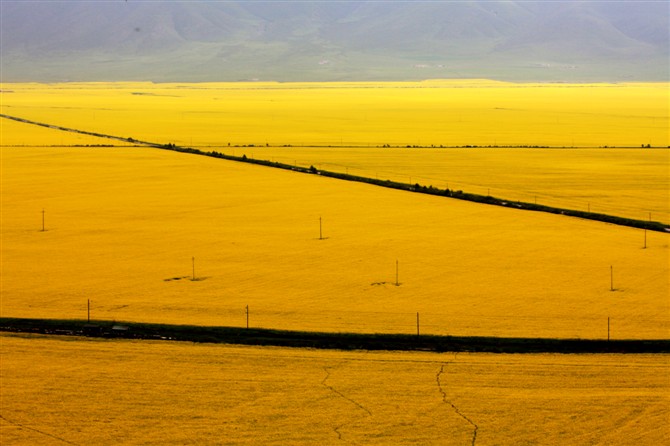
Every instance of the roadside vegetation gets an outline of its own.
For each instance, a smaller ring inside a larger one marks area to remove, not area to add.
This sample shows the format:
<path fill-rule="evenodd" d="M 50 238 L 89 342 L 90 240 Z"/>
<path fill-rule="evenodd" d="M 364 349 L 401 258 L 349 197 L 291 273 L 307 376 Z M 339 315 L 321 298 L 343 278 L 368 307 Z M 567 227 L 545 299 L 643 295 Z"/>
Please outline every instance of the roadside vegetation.
<path fill-rule="evenodd" d="M 293 347 L 320 349 L 355 350 L 422 351 L 443 352 L 532 353 L 670 353 L 670 340 L 592 340 L 570 339 L 481 337 L 476 336 L 464 337 L 428 335 L 341 333 L 310 332 L 249 328 L 193 326 L 106 321 L 35 319 L 0 318 L 0 331 L 65 336 L 81 336 L 95 338 L 120 338 L 142 340 L 165 340 L 203 343 Z"/>

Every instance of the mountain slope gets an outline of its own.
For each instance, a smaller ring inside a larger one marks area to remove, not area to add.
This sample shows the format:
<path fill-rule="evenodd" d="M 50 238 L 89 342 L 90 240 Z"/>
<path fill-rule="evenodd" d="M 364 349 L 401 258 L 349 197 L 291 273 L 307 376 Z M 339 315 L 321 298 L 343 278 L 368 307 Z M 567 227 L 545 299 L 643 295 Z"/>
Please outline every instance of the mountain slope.
<path fill-rule="evenodd" d="M 623 2 L 565 1 L 561 2 L 487 1 L 453 2 L 400 1 L 222 2 L 64 1 L 30 2 L 0 1 L 2 81 L 109 80 L 199 81 L 252 79 L 275 80 L 330 80 L 407 79 L 445 77 L 485 77 L 509 80 L 664 80 L 668 78 L 669 5 L 664 2 Z"/>

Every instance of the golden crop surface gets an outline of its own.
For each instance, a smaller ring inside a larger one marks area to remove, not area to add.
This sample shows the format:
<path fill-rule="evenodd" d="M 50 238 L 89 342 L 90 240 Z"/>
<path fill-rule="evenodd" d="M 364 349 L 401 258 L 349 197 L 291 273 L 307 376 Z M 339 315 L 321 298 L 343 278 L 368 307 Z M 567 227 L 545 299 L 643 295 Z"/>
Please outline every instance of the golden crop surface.
<path fill-rule="evenodd" d="M 418 312 L 421 333 L 463 335 L 607 338 L 609 323 L 611 338 L 669 338 L 668 235 L 550 214 L 523 211 L 401 191 L 282 170 L 148 148 L 97 148 L 2 147 L 2 316 L 86 319 L 88 299 L 93 320 L 245 326 L 247 305 L 252 327 L 321 331 L 415 333 Z"/>
<path fill-rule="evenodd" d="M 165 143 L 204 145 L 250 144 L 261 145 L 364 145 L 449 145 L 545 145 L 562 147 L 639 146 L 648 144 L 658 147 L 670 146 L 669 135 L 668 84 L 517 84 L 482 80 L 417 82 L 301 83 L 222 83 L 176 84 L 126 83 L 2 84 L 2 113 L 59 125 Z"/>
<path fill-rule="evenodd" d="M 518 84 L 478 80 L 378 83 L 234 83 L 172 84 L 131 83 L 1 84 L 0 113 L 56 125 L 148 141 L 198 147 L 218 151 L 360 175 L 413 183 L 560 207 L 670 223 L 669 168 L 669 84 Z M 72 136 L 28 126 L 14 131 L 14 125 L 3 122 L 3 145 L 56 145 L 83 144 L 81 135 Z M 440 145 L 581 147 L 576 149 L 439 149 Z M 639 148 L 635 149 L 592 149 L 605 146 Z M 648 144 L 661 149 L 640 149 Z M 430 149 L 407 148 L 420 145 Z"/>
<path fill-rule="evenodd" d="M 325 445 L 346 443 L 380 445 L 510 445 L 527 444 L 564 445 L 568 444 L 657 446 L 670 436 L 667 414 L 670 407 L 670 386 L 667 377 L 669 355 L 531 355 L 344 352 L 174 343 L 163 341 L 125 341 L 4 335 L 0 337 L 2 352 L 2 405 L 0 432 L 3 445 L 50 445 L 73 444 L 120 445 L 220 444 L 231 445 Z"/>
<path fill-rule="evenodd" d="M 300 166 L 314 166 L 318 169 L 366 177 L 468 192 L 518 201 L 644 220 L 670 222 L 670 149 L 657 150 L 585 148 L 576 149 L 466 148 L 331 148 L 250 148 L 246 147 L 223 151 L 232 154 Z"/>

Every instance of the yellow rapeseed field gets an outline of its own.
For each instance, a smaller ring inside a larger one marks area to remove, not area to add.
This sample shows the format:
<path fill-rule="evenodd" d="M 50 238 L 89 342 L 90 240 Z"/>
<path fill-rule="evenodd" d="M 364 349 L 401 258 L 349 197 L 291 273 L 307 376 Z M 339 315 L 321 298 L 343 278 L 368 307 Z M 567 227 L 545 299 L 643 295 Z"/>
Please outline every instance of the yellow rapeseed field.
<path fill-rule="evenodd" d="M 419 82 L 302 83 L 218 83 L 184 84 L 120 83 L 2 84 L 0 112 L 33 120 L 105 133 L 180 145 L 217 145 L 238 144 L 367 146 L 394 145 L 540 145 L 576 147 L 621 146 L 639 147 L 643 144 L 664 147 L 670 146 L 668 101 L 670 94 L 667 83 L 627 84 L 519 84 L 480 80 L 436 80 Z"/>
<path fill-rule="evenodd" d="M 126 83 L 0 84 L 0 112 L 45 123 L 142 140 L 210 148 L 228 153 L 303 165 L 315 165 L 325 169 L 423 184 L 504 198 L 670 223 L 670 204 L 668 172 L 670 168 L 669 111 L 669 84 L 517 84 L 481 80 L 445 81 L 360 83 L 224 83 L 174 84 Z M 2 145 L 55 145 L 84 144 L 84 137 L 46 129 L 3 121 Z M 577 150 L 461 149 L 406 149 L 413 146 L 524 146 L 545 145 L 555 147 L 634 147 L 640 150 L 584 149 Z M 646 144 L 667 149 L 639 149 Z M 387 144 L 395 148 L 378 149 Z"/>
<path fill-rule="evenodd" d="M 473 148 L 321 148 L 222 148 L 227 153 L 301 166 L 314 166 L 319 169 L 361 176 L 449 189 L 525 202 L 646 220 L 670 223 L 670 149 L 655 150 L 588 148 L 571 149 Z"/>
<path fill-rule="evenodd" d="M 123 141 L 106 139 L 102 138 L 78 133 L 62 131 L 35 125 L 31 125 L 13 120 L 0 118 L 0 145 L 3 146 L 67 146 L 89 146 L 112 145 L 130 146 L 132 143 L 124 143 Z"/>
<path fill-rule="evenodd" d="M 2 335 L 2 406 L 0 414 L 0 438 L 3 445 L 178 445 L 182 444 L 263 445 L 367 444 L 376 445 L 512 445 L 527 444 L 564 445 L 568 444 L 657 446 L 670 436 L 667 415 L 669 408 L 668 355 L 528 355 L 403 353 L 397 352 L 346 352 L 192 344 L 160 341 L 130 341 Z"/>
<path fill-rule="evenodd" d="M 124 143 L 0 119 L 1 219 L 1 317 L 86 318 L 89 301 L 92 320 L 245 326 L 247 313 L 252 327 L 339 332 L 416 333 L 418 319 L 422 334 L 634 339 L 670 338 L 669 235 L 554 215 L 484 205 L 156 149 L 132 147 L 74 147 Z M 660 445 L 669 435 L 668 355 L 520 355 L 345 352 L 2 334 L 0 338 L 1 370 L 0 444 L 4 445 L 53 444 L 455 444 L 547 444 Z M 668 84 L 518 84 L 470 80 L 391 83 L 253 83 L 213 84 L 90 83 L 0 85 L 0 113 L 55 125 L 141 140 L 182 145 L 357 174 L 635 218 L 670 222 L 668 187 Z M 552 149 L 439 147 L 464 146 L 548 146 Z"/>
<path fill-rule="evenodd" d="M 555 215 L 509 209 L 382 188 L 292 172 L 148 148 L 56 148 L 3 147 L 2 152 L 2 316 L 85 319 L 90 298 L 93 319 L 243 326 L 248 305 L 251 326 L 319 331 L 415 333 L 417 311 L 423 333 L 473 335 L 606 338 L 609 317 L 612 338 L 669 338 L 668 235 Z"/>

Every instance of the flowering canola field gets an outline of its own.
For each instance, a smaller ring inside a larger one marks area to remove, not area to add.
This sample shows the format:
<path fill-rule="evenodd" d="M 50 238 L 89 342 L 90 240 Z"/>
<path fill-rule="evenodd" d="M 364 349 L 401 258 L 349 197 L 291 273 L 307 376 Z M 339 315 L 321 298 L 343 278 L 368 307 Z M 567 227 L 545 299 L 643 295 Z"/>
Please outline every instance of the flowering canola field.
<path fill-rule="evenodd" d="M 0 118 L 1 316 L 86 319 L 89 302 L 92 320 L 240 326 L 256 327 L 337 332 L 416 333 L 455 335 L 636 339 L 667 339 L 670 333 L 669 234 L 664 234 L 554 215 L 496 207 L 149 148 L 35 126 Z M 668 355 L 506 355 L 320 351 L 2 334 L 1 444 L 342 444 L 619 444 L 656 445 L 668 438 Z M 521 85 L 482 81 L 435 81 L 411 83 L 291 84 L 1 84 L 0 113 L 71 128 L 162 143 L 170 143 L 409 182 L 630 217 L 670 222 L 668 186 L 668 84 Z M 570 149 L 444 148 L 440 146 L 545 145 Z"/>
<path fill-rule="evenodd" d="M 482 80 L 434 80 L 419 82 L 290 83 L 259 82 L 182 84 L 114 83 L 2 84 L 0 112 L 36 121 L 139 139 L 181 145 L 273 145 L 395 146 L 542 145 L 561 147 L 640 146 L 668 147 L 670 142 L 667 130 L 670 122 L 668 106 L 669 92 L 667 83 L 625 84 L 519 84 Z"/>
<path fill-rule="evenodd" d="M 667 419 L 670 390 L 667 378 L 668 355 L 545 355 L 449 354 L 385 352 L 344 352 L 142 341 L 143 342 L 1 335 L 3 377 L 0 434 L 3 445 L 58 444 L 136 445 L 224 444 L 229 445 L 301 445 L 354 443 L 378 445 L 511 445 L 526 444 L 659 445 L 670 435 Z"/>
<path fill-rule="evenodd" d="M 318 169 L 368 177 L 454 190 L 524 202 L 542 204 L 561 208 L 613 215 L 640 220 L 670 221 L 670 150 L 613 149 L 595 148 L 563 149 L 517 148 L 320 148 L 232 148 L 233 154 L 301 166 L 314 166 Z"/>
<path fill-rule="evenodd" d="M 465 335 L 606 338 L 609 318 L 612 338 L 667 338 L 669 332 L 668 235 L 555 215 L 510 209 L 406 192 L 292 172 L 148 148 L 95 148 L 2 147 L 2 316 L 86 319 L 89 299 L 92 319 L 244 326 L 248 305 L 251 326 L 318 331 L 415 333 L 418 312 L 422 333 Z"/>
<path fill-rule="evenodd" d="M 670 188 L 669 91 L 668 84 L 517 84 L 481 80 L 372 83 L 226 83 L 179 84 L 123 83 L 0 84 L 0 113 L 55 125 L 143 140 L 189 146 L 319 168 L 494 196 L 506 199 L 670 223 Z M 2 120 L 2 145 L 73 145 L 111 143 L 107 141 Z M 565 149 L 490 149 L 481 146 L 534 146 L 539 145 Z M 602 146 L 633 147 L 626 149 L 593 149 Z M 480 146 L 476 148 L 440 149 L 448 146 Z M 648 144 L 657 149 L 640 149 Z"/>

